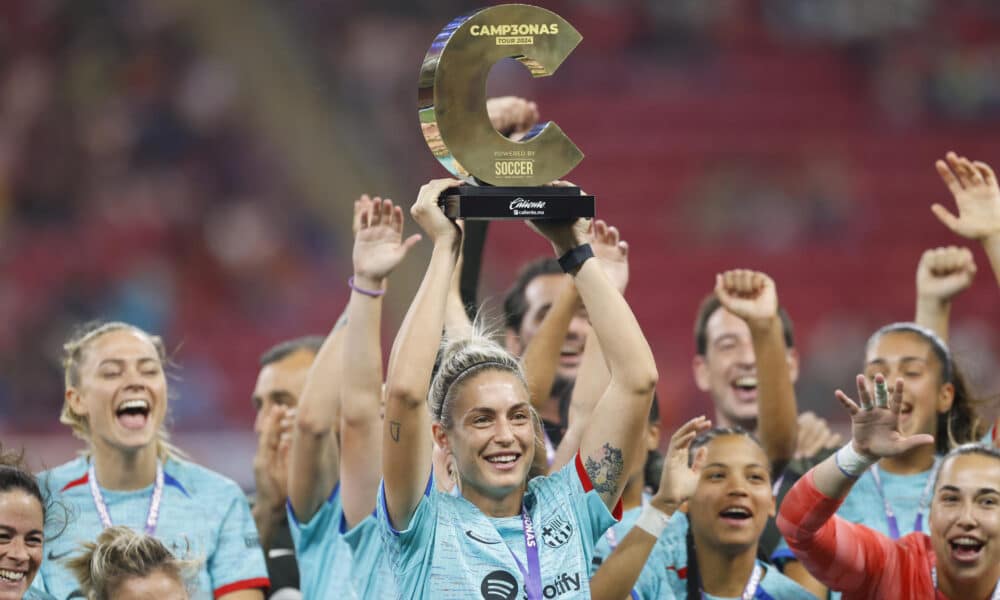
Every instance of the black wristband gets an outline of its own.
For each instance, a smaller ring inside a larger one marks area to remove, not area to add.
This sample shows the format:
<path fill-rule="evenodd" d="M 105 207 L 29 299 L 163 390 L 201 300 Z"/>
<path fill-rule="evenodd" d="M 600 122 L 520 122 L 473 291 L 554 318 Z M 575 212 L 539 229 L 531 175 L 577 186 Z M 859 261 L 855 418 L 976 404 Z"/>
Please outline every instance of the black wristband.
<path fill-rule="evenodd" d="M 576 273 L 583 264 L 589 259 L 594 257 L 594 253 L 590 244 L 585 243 L 568 251 L 558 259 L 559 264 L 564 272 L 572 275 Z"/>

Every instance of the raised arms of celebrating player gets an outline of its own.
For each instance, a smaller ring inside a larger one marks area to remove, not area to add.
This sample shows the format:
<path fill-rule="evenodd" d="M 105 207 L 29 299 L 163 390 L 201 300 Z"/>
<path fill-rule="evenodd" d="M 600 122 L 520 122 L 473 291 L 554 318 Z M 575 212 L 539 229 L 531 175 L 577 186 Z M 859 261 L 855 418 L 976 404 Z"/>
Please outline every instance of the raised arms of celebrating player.
<path fill-rule="evenodd" d="M 343 391 L 341 406 L 341 495 L 344 513 L 348 526 L 353 526 L 372 513 L 381 477 L 381 447 L 382 425 L 379 417 L 382 395 L 382 352 L 380 338 L 382 298 L 377 292 L 384 292 L 388 277 L 419 239 L 420 235 L 413 235 L 403 241 L 403 211 L 390 200 L 377 197 L 362 212 L 353 250 L 354 285 L 348 306 L 342 359 Z"/>
<path fill-rule="evenodd" d="M 632 463 L 640 458 L 634 434 L 645 424 L 658 376 L 652 353 L 632 312 L 621 293 L 613 285 L 597 260 L 587 260 L 575 271 L 574 280 L 591 320 L 592 332 L 600 341 L 611 376 L 609 385 L 595 408 L 590 425 L 584 430 L 580 446 L 581 459 L 593 485 L 609 509 L 615 506 L 626 483 L 624 475 L 629 472 Z M 528 222 L 530 226 L 538 231 L 550 241 L 556 254 L 561 256 L 589 241 L 587 221 L 579 220 L 574 223 L 541 221 Z"/>
<path fill-rule="evenodd" d="M 436 203 L 442 190 L 460 183 L 456 180 L 442 179 L 432 181 L 422 187 L 411 211 L 412 216 L 433 242 L 433 250 L 425 275 L 404 319 L 395 341 L 388 374 L 382 444 L 382 460 L 386 507 L 392 526 L 398 530 L 406 529 L 430 476 L 431 463 L 430 415 L 425 405 L 435 358 L 441 339 L 447 296 L 461 241 L 461 233 L 456 224 L 447 218 Z"/>

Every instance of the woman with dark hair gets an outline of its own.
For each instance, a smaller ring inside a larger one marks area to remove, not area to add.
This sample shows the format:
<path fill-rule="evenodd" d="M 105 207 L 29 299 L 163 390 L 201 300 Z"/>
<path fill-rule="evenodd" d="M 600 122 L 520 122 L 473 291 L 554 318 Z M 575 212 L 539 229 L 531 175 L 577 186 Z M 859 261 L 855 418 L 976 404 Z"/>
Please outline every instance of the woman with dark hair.
<path fill-rule="evenodd" d="M 43 559 L 45 540 L 45 524 L 50 512 L 36 477 L 22 465 L 22 455 L 4 451 L 0 447 L 0 600 L 51 600 L 51 596 L 30 587 L 38 572 Z"/>
<path fill-rule="evenodd" d="M 632 530 L 596 573 L 591 582 L 594 599 L 618 600 L 631 594 L 632 598 L 695 598 L 718 599 L 739 598 L 810 600 L 813 596 L 758 557 L 759 540 L 769 517 L 775 514 L 769 461 L 761 444 L 753 435 L 739 428 L 710 428 L 710 423 L 703 416 L 685 423 L 671 438 L 658 490 Z M 686 502 L 688 507 L 686 513 L 677 509 Z"/>
<path fill-rule="evenodd" d="M 904 423 L 903 411 L 907 409 L 904 382 L 898 378 L 890 395 L 883 374 L 876 374 L 874 400 L 863 375 L 857 378 L 859 405 L 838 390 L 837 398 L 852 415 L 852 441 L 800 479 L 786 497 L 779 516 L 778 525 L 799 561 L 819 580 L 830 588 L 842 592 L 845 599 L 922 598 L 945 600 L 983 600 L 1000 598 L 1000 452 L 981 444 L 962 445 L 948 453 L 941 461 L 937 477 L 932 480 L 928 532 L 915 531 L 896 539 L 833 514 L 858 480 L 874 463 L 934 446 L 935 439 L 927 433 L 915 433 Z"/>

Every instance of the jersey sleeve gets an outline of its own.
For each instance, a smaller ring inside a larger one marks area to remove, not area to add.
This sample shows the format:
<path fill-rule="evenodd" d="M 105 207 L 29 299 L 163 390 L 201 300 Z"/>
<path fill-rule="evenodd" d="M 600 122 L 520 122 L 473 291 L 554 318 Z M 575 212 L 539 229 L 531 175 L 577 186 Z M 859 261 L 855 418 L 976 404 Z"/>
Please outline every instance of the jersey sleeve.
<path fill-rule="evenodd" d="M 544 478 L 540 478 L 548 489 L 556 490 L 567 499 L 581 528 L 581 532 L 586 543 L 588 556 L 592 556 L 595 547 L 601 537 L 621 516 L 621 501 L 617 503 L 614 513 L 610 512 L 598 493 L 593 490 L 593 486 L 578 453 L 575 460 L 563 467 L 558 471 Z"/>
<path fill-rule="evenodd" d="M 862 525 L 849 522 L 834 515 L 841 502 L 823 495 L 816 487 L 813 478 L 814 471 L 810 471 L 796 483 L 783 502 L 778 517 L 778 526 L 794 555 L 812 575 L 829 588 L 871 598 L 885 572 L 896 572 L 897 546 L 891 539 Z"/>
<path fill-rule="evenodd" d="M 423 495 L 412 516 L 407 528 L 401 531 L 394 528 L 389 519 L 386 505 L 384 479 L 380 486 L 376 506 L 379 536 L 380 534 L 388 563 L 395 574 L 402 574 L 429 562 L 432 550 L 439 510 L 439 492 L 434 489 L 433 474 L 429 479 Z"/>
<path fill-rule="evenodd" d="M 256 528 L 246 498 L 234 483 L 228 482 L 226 486 L 223 502 L 224 510 L 219 524 L 215 550 L 209 558 L 206 567 L 210 577 L 215 598 L 219 598 L 229 593 L 247 589 L 266 589 L 270 586 L 264 556 Z"/>
<path fill-rule="evenodd" d="M 290 501 L 286 501 L 286 508 L 290 530 L 296 550 L 299 554 L 305 548 L 322 541 L 323 537 L 334 531 L 345 532 L 345 524 L 339 492 L 339 482 L 328 497 L 309 520 L 301 523 L 295 514 Z"/>

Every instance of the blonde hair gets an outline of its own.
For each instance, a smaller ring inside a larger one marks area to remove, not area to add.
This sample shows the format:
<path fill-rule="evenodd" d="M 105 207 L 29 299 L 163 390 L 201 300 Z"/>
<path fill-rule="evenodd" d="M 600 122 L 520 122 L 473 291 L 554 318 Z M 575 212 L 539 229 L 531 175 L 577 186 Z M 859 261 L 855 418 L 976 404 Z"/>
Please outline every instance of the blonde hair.
<path fill-rule="evenodd" d="M 127 579 L 145 577 L 154 573 L 161 572 L 183 584 L 186 590 L 190 593 L 189 583 L 196 575 L 200 561 L 177 559 L 158 538 L 138 533 L 125 526 L 116 526 L 105 529 L 98 537 L 95 543 L 82 544 L 83 553 L 64 562 L 67 567 L 77 579 L 87 600 L 109 600 L 121 584 Z"/>
<path fill-rule="evenodd" d="M 154 347 L 162 367 L 165 369 L 168 364 L 164 343 L 159 336 L 153 335 L 138 327 L 127 323 L 116 321 L 102 322 L 89 322 L 80 327 L 63 346 L 64 385 L 66 390 L 78 387 L 81 379 L 80 368 L 84 358 L 86 349 L 91 343 L 105 334 L 117 331 L 131 331 L 147 338 Z M 91 442 L 90 427 L 87 417 L 74 412 L 68 399 L 64 397 L 64 402 L 60 415 L 60 422 L 70 427 L 75 436 L 89 443 Z M 185 457 L 184 453 L 169 442 L 169 434 L 164 423 L 157 433 L 157 455 L 163 460 L 172 457 Z M 85 450 L 83 454 L 88 454 L 90 450 Z"/>
<path fill-rule="evenodd" d="M 445 339 L 442 343 L 439 367 L 432 380 L 428 396 L 428 406 L 433 420 L 440 423 L 446 430 L 451 429 L 454 424 L 451 414 L 455 399 L 464 382 L 478 373 L 489 370 L 501 371 L 514 375 L 527 391 L 526 378 L 520 361 L 491 339 L 482 330 L 477 330 L 472 335 L 456 339 Z"/>

